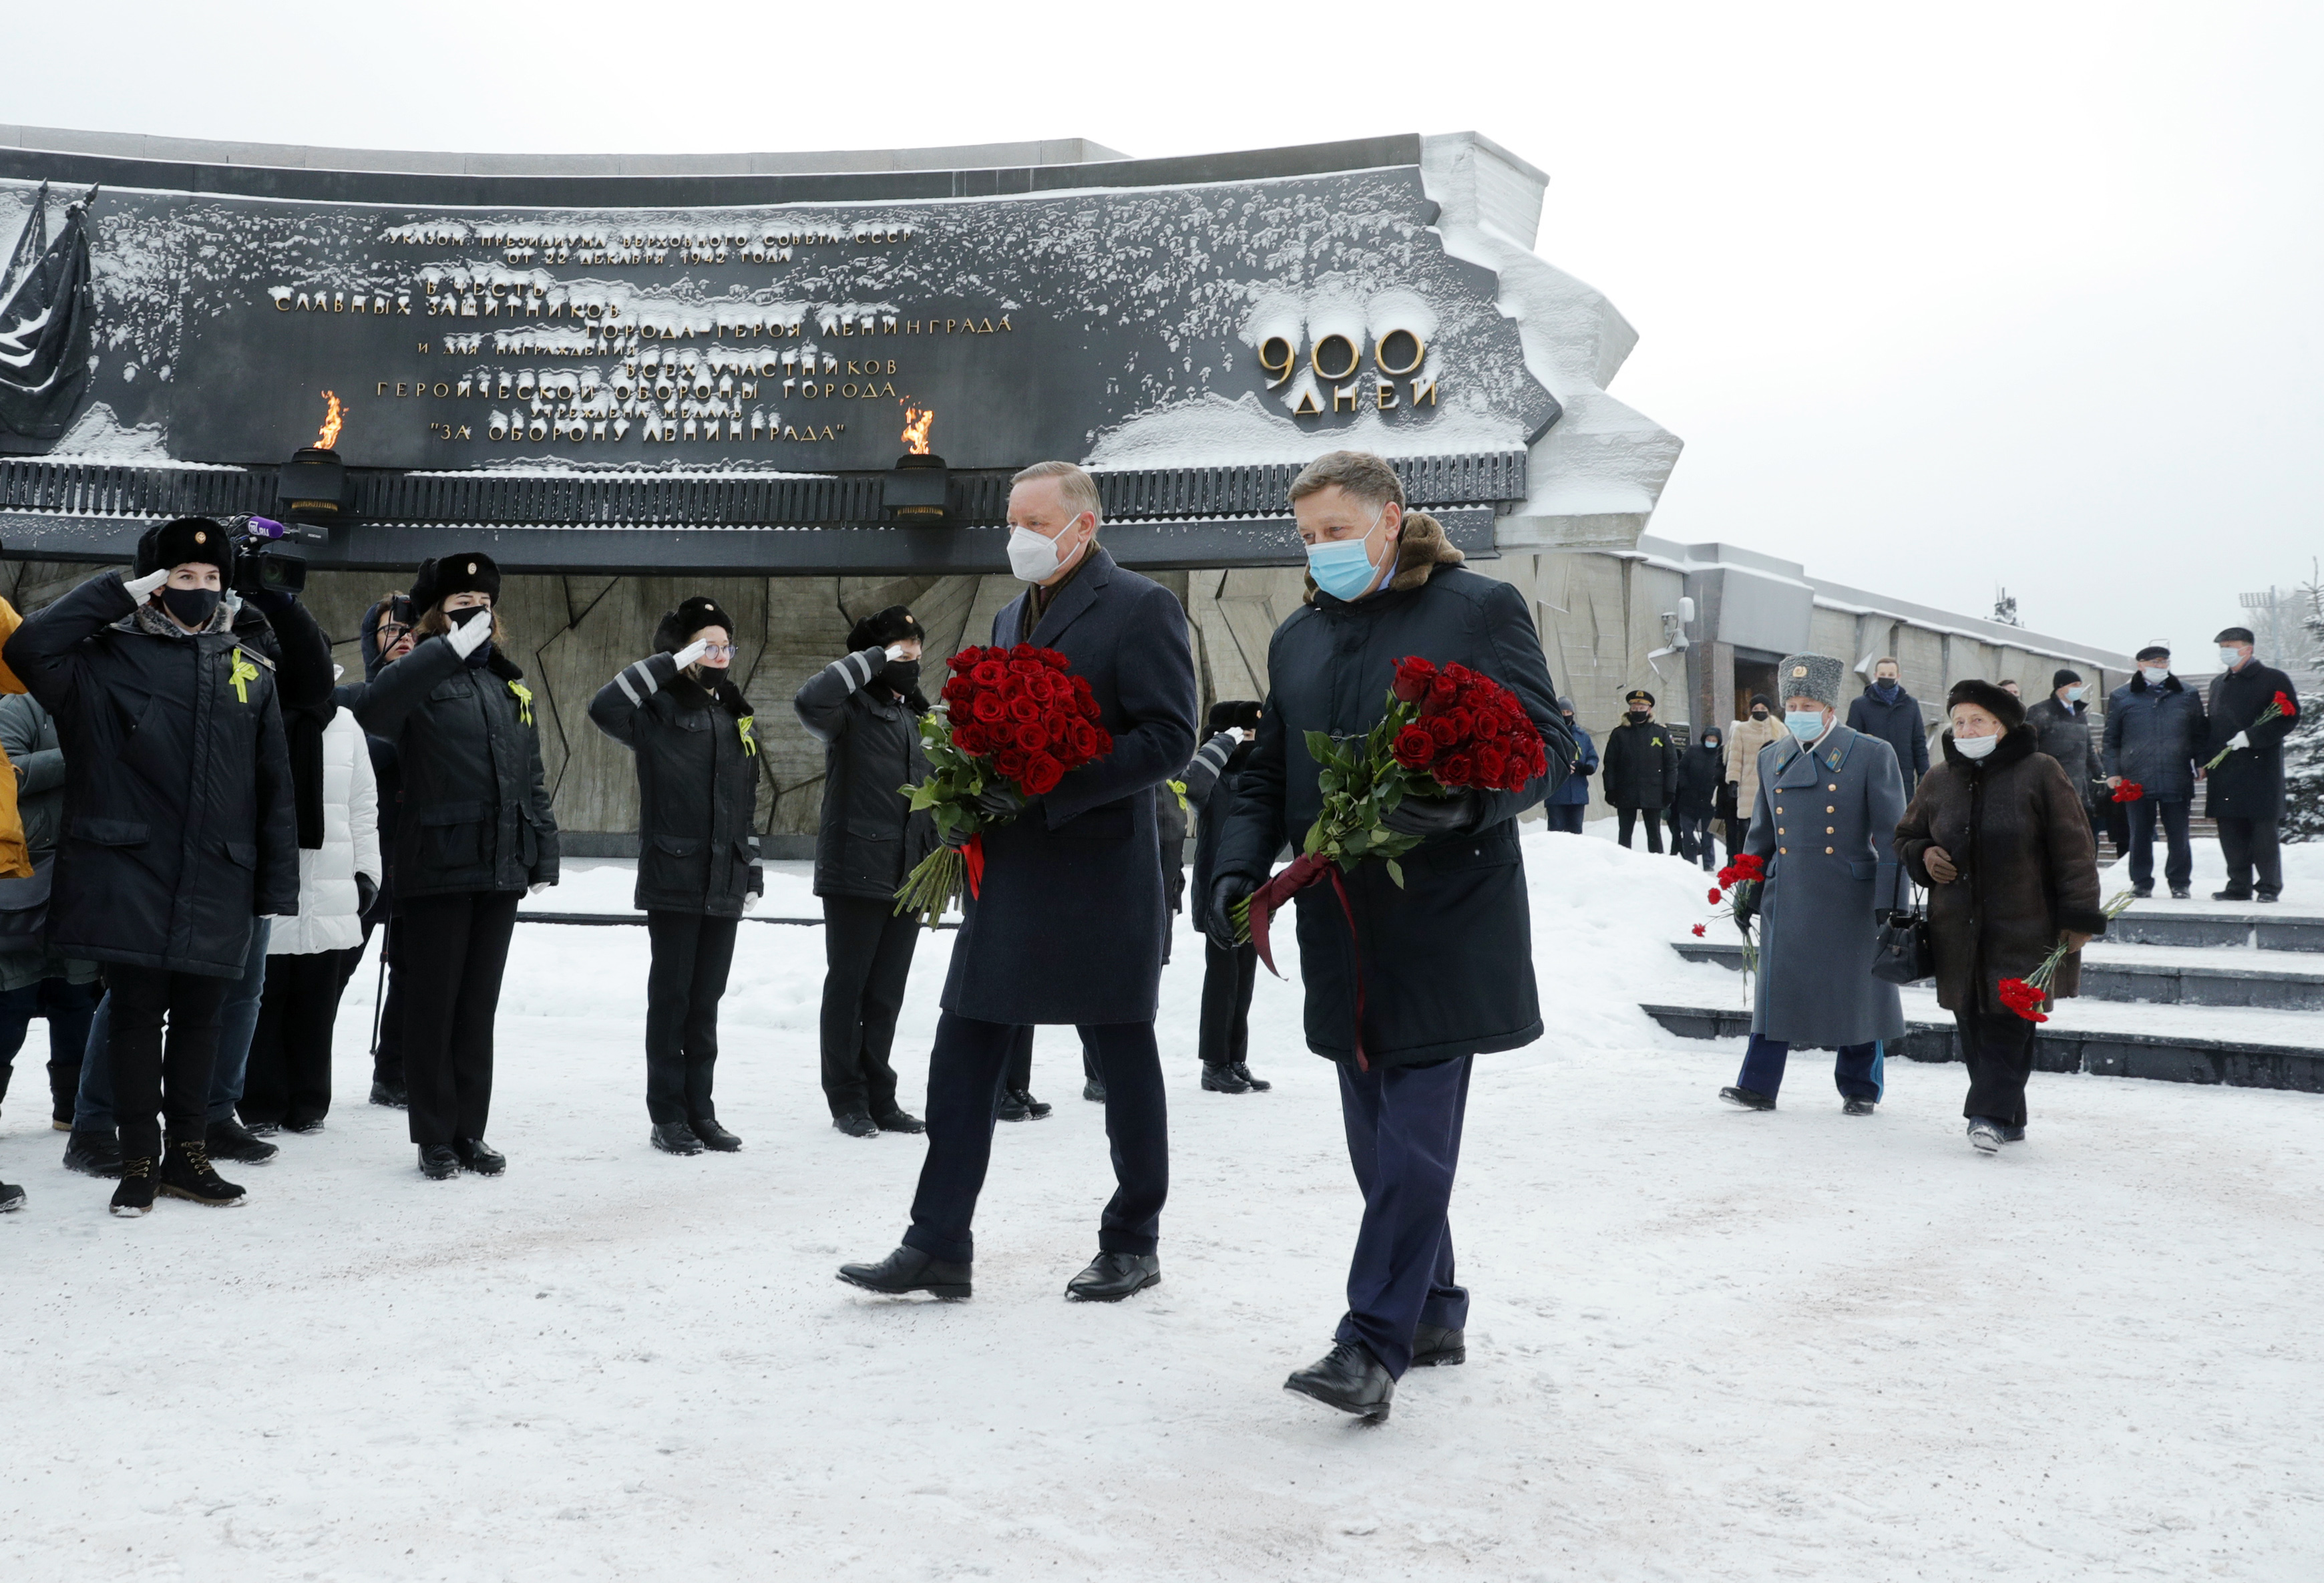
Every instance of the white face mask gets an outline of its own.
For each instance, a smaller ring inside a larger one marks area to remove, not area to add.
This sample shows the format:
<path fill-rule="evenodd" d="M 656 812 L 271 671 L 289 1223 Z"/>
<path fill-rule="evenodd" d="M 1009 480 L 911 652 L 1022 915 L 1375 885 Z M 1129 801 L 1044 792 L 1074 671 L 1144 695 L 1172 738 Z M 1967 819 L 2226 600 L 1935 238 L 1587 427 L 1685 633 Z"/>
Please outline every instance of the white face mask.
<path fill-rule="evenodd" d="M 1038 584 L 1060 572 L 1070 560 L 1059 555 L 1058 545 L 1073 532 L 1081 514 L 1076 514 L 1055 540 L 1023 526 L 1012 528 L 1007 550 L 1013 576 L 1019 580 Z"/>
<path fill-rule="evenodd" d="M 2168 678 L 2171 673 L 2168 664 L 2161 666 L 2142 665 L 2139 670 L 2150 685 L 2159 685 Z"/>
<path fill-rule="evenodd" d="M 1957 735 L 1954 738 L 1954 746 L 1966 757 L 1973 761 L 1983 759 L 1993 752 L 2002 738 L 1998 735 L 1977 737 L 1961 737 Z"/>
<path fill-rule="evenodd" d="M 2070 685 L 2066 690 L 2068 702 L 2072 703 L 2083 701 L 2088 695 L 2088 687 L 2084 685 Z"/>
<path fill-rule="evenodd" d="M 2222 646 L 2218 650 L 2219 659 L 2223 669 L 2233 670 L 2242 662 L 2244 657 L 2240 649 Z"/>

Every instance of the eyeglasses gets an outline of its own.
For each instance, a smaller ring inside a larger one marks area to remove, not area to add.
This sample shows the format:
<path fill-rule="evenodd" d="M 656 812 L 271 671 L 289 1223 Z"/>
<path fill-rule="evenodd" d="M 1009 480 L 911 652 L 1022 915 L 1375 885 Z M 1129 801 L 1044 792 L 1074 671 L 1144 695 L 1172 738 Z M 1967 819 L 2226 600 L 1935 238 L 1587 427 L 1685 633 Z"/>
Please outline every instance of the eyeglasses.
<path fill-rule="evenodd" d="M 383 623 L 375 628 L 376 647 L 383 652 L 403 639 L 412 630 L 409 626 Z"/>
<path fill-rule="evenodd" d="M 703 657 L 731 660 L 736 652 L 734 646 L 730 643 L 712 643 L 705 645 Z"/>

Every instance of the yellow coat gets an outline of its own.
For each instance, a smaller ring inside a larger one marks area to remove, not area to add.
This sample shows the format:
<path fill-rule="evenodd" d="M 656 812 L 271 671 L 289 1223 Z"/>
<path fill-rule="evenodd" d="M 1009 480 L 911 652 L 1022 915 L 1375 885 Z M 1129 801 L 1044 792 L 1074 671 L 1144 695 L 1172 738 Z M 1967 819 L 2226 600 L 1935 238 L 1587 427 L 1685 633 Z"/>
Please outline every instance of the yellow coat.
<path fill-rule="evenodd" d="M 30 877 L 33 871 L 26 849 L 17 800 L 18 780 L 4 752 L 0 750 L 0 877 Z M 4 644 L 19 625 L 22 618 L 5 598 L 0 598 L 0 644 Z M 0 659 L 0 692 L 23 693 L 29 690 Z"/>

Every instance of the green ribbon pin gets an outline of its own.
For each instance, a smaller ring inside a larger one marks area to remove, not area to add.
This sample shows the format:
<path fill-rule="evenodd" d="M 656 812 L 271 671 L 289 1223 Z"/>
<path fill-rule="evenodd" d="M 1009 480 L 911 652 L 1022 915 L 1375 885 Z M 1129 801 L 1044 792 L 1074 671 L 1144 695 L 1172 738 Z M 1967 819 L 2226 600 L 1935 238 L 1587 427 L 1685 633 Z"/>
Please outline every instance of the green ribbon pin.
<path fill-rule="evenodd" d="M 747 756 L 757 756 L 758 749 L 753 734 L 754 716 L 743 716 L 737 718 L 738 734 L 742 750 Z"/>
<path fill-rule="evenodd" d="M 257 666 L 247 658 L 240 647 L 234 649 L 229 679 L 236 692 L 238 700 L 246 705 L 250 701 L 246 683 L 259 678 L 261 673 Z"/>
<path fill-rule="evenodd" d="M 507 683 L 508 690 L 518 700 L 520 722 L 530 727 L 533 723 L 532 702 L 533 693 L 518 680 L 511 680 Z"/>

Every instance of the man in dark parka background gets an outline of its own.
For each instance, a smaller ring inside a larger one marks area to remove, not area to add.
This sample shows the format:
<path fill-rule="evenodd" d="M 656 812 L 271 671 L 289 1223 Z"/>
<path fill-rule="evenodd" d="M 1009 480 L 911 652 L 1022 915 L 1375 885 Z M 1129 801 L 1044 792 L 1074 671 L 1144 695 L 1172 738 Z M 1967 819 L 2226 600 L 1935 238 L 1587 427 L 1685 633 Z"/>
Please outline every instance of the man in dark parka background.
<path fill-rule="evenodd" d="M 1167 1190 L 1167 1108 L 1154 1027 L 1167 917 L 1153 791 L 1183 770 L 1194 750 L 1198 697 L 1185 613 L 1167 588 L 1118 566 L 1096 542 L 1100 501 L 1090 476 L 1072 464 L 1050 461 L 1027 469 L 1011 481 L 1011 570 L 1034 587 L 994 617 L 993 644 L 1029 643 L 1059 651 L 1093 688 L 1112 749 L 1029 801 L 1004 785 L 980 799 L 989 815 L 1009 820 L 983 830 L 984 872 L 954 948 L 930 1062 L 926 1120 L 928 1146 L 903 1245 L 879 1264 L 844 1265 L 841 1279 L 880 1291 L 969 1297 L 973 1216 L 990 1159 L 995 1112 L 1008 1063 L 1026 1024 L 1074 1023 L 1102 1068 L 1117 1190 L 1102 1215 L 1099 1254 L 1067 1287 L 1074 1299 L 1115 1301 L 1159 1281 L 1158 1218 Z"/>
<path fill-rule="evenodd" d="M 2283 885 L 2278 828 L 2284 804 L 2283 741 L 2297 724 L 2298 696 L 2288 674 L 2255 660 L 2255 635 L 2248 627 L 2233 626 L 2217 634 L 2223 671 L 2210 682 L 2206 701 L 2208 737 L 2202 756 L 2206 764 L 2224 752 L 2227 756 L 2208 773 L 2206 812 L 2215 820 L 2227 877 L 2226 888 L 2214 893 L 2213 900 L 2277 902 Z M 2271 708 L 2279 693 L 2293 704 L 2293 713 L 2273 713 Z"/>
<path fill-rule="evenodd" d="M 1342 736 L 1367 731 L 1384 714 L 1395 663 L 1410 655 L 1467 665 L 1512 690 L 1542 736 L 1551 771 L 1519 792 L 1468 792 L 1443 801 L 1406 800 L 1388 822 L 1425 840 L 1402 858 L 1403 888 L 1370 861 L 1342 875 L 1354 915 L 1354 939 L 1331 885 L 1314 886 L 1296 899 L 1309 1048 L 1337 1063 L 1346 1140 L 1366 1208 L 1348 1279 L 1348 1306 L 1331 1354 L 1287 1380 L 1286 1387 L 1368 1419 L 1387 1417 L 1397 1381 L 1411 1366 L 1463 1362 L 1468 1292 L 1456 1283 L 1448 1216 L 1473 1055 L 1524 1047 L 1542 1034 L 1517 816 L 1554 790 L 1574 759 L 1545 656 L 1523 597 L 1512 588 L 1468 571 L 1434 519 L 1405 510 L 1402 484 L 1379 457 L 1343 450 L 1319 458 L 1292 485 L 1293 507 L 1322 587 L 1273 634 L 1268 656 L 1269 698 L 1220 844 L 1205 924 L 1221 931 L 1288 841 L 1298 841 L 1321 810 L 1318 769 L 1304 745 L 1310 730 Z M 1360 1055 L 1354 1023 L 1358 971 L 1365 991 Z"/>
<path fill-rule="evenodd" d="M 1643 810 L 1648 852 L 1661 853 L 1661 814 L 1675 801 L 1680 752 L 1667 728 L 1652 716 L 1656 702 L 1653 693 L 1640 688 L 1627 694 L 1625 718 L 1608 735 L 1602 753 L 1601 791 L 1618 815 L 1618 839 L 1626 849 L 1630 847 L 1634 822 Z"/>

